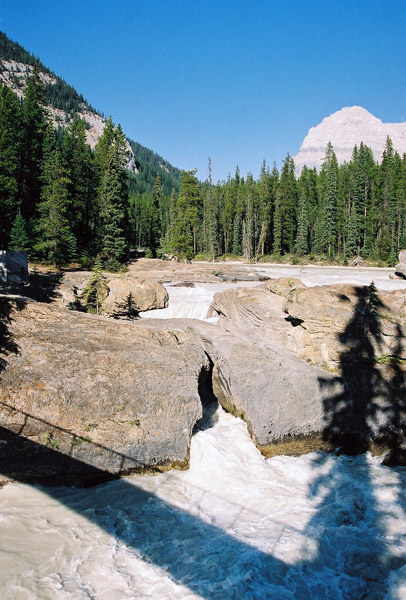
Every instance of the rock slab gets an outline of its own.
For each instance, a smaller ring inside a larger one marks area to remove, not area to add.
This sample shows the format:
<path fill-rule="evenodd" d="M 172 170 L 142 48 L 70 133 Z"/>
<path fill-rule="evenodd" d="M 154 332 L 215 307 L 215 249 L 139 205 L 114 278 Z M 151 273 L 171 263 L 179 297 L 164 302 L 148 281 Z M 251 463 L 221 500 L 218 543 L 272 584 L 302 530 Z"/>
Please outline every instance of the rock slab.
<path fill-rule="evenodd" d="M 33 303 L 12 314 L 12 322 L 9 326 L 15 350 L 6 357 L 7 366 L 0 374 L 0 405 L 2 438 L 0 442 L 0 482 L 15 479 L 22 481 L 50 481 L 69 484 L 100 479 L 140 470 L 157 470 L 187 466 L 192 429 L 202 413 L 198 384 L 209 363 L 198 338 L 190 332 L 163 330 L 152 331 L 124 322 L 111 321 L 106 318 L 61 310 L 39 303 Z M 14 434 L 22 438 L 34 448 L 31 457 L 47 448 L 61 459 L 44 462 L 33 461 L 30 468 L 30 457 L 21 463 L 12 451 L 9 437 Z"/>

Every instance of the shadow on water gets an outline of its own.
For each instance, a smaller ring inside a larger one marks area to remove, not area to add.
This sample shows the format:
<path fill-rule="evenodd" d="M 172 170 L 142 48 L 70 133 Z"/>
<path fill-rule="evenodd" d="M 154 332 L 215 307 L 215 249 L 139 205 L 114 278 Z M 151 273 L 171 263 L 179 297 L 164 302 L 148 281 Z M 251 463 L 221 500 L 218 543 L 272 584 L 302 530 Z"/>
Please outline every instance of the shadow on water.
<path fill-rule="evenodd" d="M 326 454 L 320 454 L 316 466 L 323 474 L 316 477 L 311 487 L 311 494 L 316 498 L 322 497 L 315 516 L 308 526 L 308 535 L 317 530 L 319 554 L 326 565 L 330 565 L 338 583 L 343 598 L 376 599 L 399 597 L 388 590 L 388 578 L 391 570 L 397 570 L 406 564 L 403 553 L 394 551 L 396 544 L 395 535 L 388 533 L 388 521 L 394 521 L 403 511 L 405 496 L 401 484 L 397 485 L 396 507 L 388 506 L 380 498 L 385 486 L 374 477 L 373 464 L 365 453 L 375 447 L 386 450 L 386 464 L 404 464 L 406 375 L 400 360 L 403 334 L 400 326 L 396 325 L 396 347 L 385 365 L 378 365 L 377 356 L 383 345 L 382 313 L 387 307 L 380 301 L 373 282 L 368 287 L 356 288 L 357 298 L 352 317 L 338 339 L 344 349 L 340 355 L 340 367 L 341 375 L 332 379 L 320 378 L 320 386 L 325 393 L 323 439 L 336 449 L 336 460 Z M 329 522 L 328 538 L 321 524 Z M 341 555 L 337 571 L 337 554 Z M 360 530 L 363 538 L 360 544 Z"/>
<path fill-rule="evenodd" d="M 327 381 L 322 379 L 319 384 L 326 390 L 324 438 L 339 448 L 340 457 L 336 458 L 320 453 L 316 460 L 317 474 L 310 491 L 320 502 L 304 534 L 318 545 L 310 559 L 292 562 L 281 560 L 238 539 L 221 528 L 175 506 L 125 480 L 111 482 L 107 491 L 103 485 L 90 490 L 70 489 L 63 487 L 42 487 L 45 493 L 137 552 L 142 559 L 162 569 L 174 582 L 182 584 L 201 597 L 210 600 L 263 600 L 271 598 L 278 600 L 378 600 L 398 597 L 388 595 L 387 580 L 391 569 L 397 569 L 404 564 L 404 559 L 391 553 L 386 540 L 384 513 L 376 498 L 375 481 L 365 454 L 355 457 L 350 455 L 364 453 L 377 433 L 388 436 L 393 457 L 402 451 L 405 378 L 401 365 L 396 361 L 387 365 L 389 372 L 384 377 L 374 361 L 374 345 L 380 343 L 379 302 L 373 289 L 360 291 L 353 317 L 339 339 L 346 347 L 341 356 L 342 376 L 336 380 L 342 387 L 342 394 L 330 393 Z M 55 475 L 53 482 L 68 480 L 67 474 L 75 473 L 92 483 L 110 480 L 111 474 L 72 455 L 61 454 L 56 447 L 42 445 L 23 437 L 24 428 L 14 431 L 0 427 L 0 473 L 16 481 L 39 481 L 41 472 L 49 482 L 51 472 Z M 214 400 L 209 381 L 202 379 L 200 389 L 205 410 L 200 429 L 212 426 Z M 4 342 L 13 352 L 12 340 L 6 333 Z M 24 464 L 26 477 L 17 476 Z M 355 468 L 345 469 L 352 460 Z M 34 418 L 27 414 L 23 423 Z M 402 332 L 398 328 L 399 346 Z"/>
<path fill-rule="evenodd" d="M 161 568 L 177 583 L 181 583 L 205 599 L 244 598 L 268 598 L 274 586 L 278 587 L 289 572 L 291 566 L 235 538 L 222 529 L 167 503 L 152 493 L 147 492 L 134 485 L 128 480 L 115 481 L 113 491 L 110 482 L 106 500 L 103 499 L 103 485 L 87 491 L 54 486 L 41 488 L 46 494 L 90 521 L 119 541 L 138 551 L 141 558 Z M 47 465 L 47 472 L 52 469 L 60 473 L 85 471 L 93 483 L 111 477 L 105 471 L 85 464 L 77 459 L 62 454 L 56 450 L 36 443 L 0 427 L 0 462 L 2 475 L 14 477 L 21 460 L 29 461 L 33 474 Z M 5 461 L 1 456 L 6 445 L 12 445 L 14 459 Z M 101 511 L 94 505 L 95 497 L 99 498 Z M 291 598 L 281 591 L 279 598 Z"/>

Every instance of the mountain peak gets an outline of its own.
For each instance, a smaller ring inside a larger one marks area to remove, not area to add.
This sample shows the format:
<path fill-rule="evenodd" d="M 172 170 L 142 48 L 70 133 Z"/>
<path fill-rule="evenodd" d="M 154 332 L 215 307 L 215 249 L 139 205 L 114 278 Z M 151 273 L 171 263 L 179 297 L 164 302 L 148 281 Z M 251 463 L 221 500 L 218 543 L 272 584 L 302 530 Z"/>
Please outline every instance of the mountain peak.
<path fill-rule="evenodd" d="M 351 159 L 354 146 L 362 142 L 371 148 L 376 161 L 380 161 L 385 144 L 387 136 L 391 137 L 395 149 L 401 153 L 406 152 L 406 123 L 384 123 L 361 106 L 345 107 L 323 119 L 321 123 L 310 129 L 302 144 L 299 153 L 294 158 L 297 174 L 306 165 L 310 168 L 320 168 L 328 141 L 332 143 L 337 159 L 340 164 Z"/>

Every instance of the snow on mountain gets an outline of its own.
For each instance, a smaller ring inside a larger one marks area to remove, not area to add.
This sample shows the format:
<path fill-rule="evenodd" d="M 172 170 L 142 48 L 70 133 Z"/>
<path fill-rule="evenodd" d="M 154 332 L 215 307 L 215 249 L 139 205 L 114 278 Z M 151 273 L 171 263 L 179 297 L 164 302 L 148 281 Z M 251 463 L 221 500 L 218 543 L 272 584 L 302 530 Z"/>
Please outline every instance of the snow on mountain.
<path fill-rule="evenodd" d="M 310 129 L 302 144 L 299 153 L 293 156 L 297 174 L 301 171 L 304 165 L 310 168 L 320 169 L 328 141 L 332 143 L 337 159 L 340 164 L 351 159 L 354 146 L 359 145 L 361 141 L 366 145 L 370 147 L 376 160 L 380 162 L 387 136 L 391 138 L 395 149 L 402 155 L 406 150 L 406 123 L 384 123 L 360 106 L 353 106 L 344 108 L 323 119 L 321 123 Z"/>

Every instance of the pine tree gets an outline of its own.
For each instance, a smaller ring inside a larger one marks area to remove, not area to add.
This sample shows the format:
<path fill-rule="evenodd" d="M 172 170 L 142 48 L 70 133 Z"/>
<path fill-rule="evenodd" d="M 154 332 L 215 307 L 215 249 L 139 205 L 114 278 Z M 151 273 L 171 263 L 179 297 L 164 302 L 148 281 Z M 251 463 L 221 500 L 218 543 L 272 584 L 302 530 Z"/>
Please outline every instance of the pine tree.
<path fill-rule="evenodd" d="M 85 303 L 86 310 L 87 312 L 99 314 L 101 309 L 101 306 L 107 295 L 108 291 L 108 283 L 106 278 L 102 271 L 102 265 L 99 259 L 97 259 L 94 265 L 91 278 L 84 289 L 81 296 Z"/>
<path fill-rule="evenodd" d="M 26 229 L 26 224 L 24 218 L 22 217 L 21 210 L 18 210 L 16 217 L 14 221 L 13 226 L 10 233 L 10 238 L 9 249 L 13 250 L 26 251 L 29 255 L 32 245 L 28 237 Z"/>
<path fill-rule="evenodd" d="M 308 210 L 306 197 L 304 188 L 302 188 L 300 196 L 298 216 L 298 223 L 297 232 L 294 249 L 296 254 L 300 256 L 307 254 L 308 250 Z"/>
<path fill-rule="evenodd" d="M 228 253 L 232 250 L 233 227 L 233 223 L 235 208 L 235 201 L 234 190 L 230 176 L 229 175 L 227 181 L 224 187 L 224 201 L 222 209 L 219 216 L 221 227 L 223 233 L 224 247 L 223 246 L 224 253 Z"/>
<path fill-rule="evenodd" d="M 70 181 L 68 189 L 69 197 L 69 216 L 72 230 L 77 241 L 78 253 L 82 252 L 92 244 L 94 234 L 96 206 L 94 200 L 96 192 L 96 174 L 90 147 L 86 142 L 86 129 L 84 121 L 75 115 L 63 138 L 62 145 L 62 160 Z"/>
<path fill-rule="evenodd" d="M 259 254 L 264 255 L 266 242 L 269 235 L 272 211 L 271 177 L 270 178 L 269 169 L 267 169 L 265 159 L 262 164 L 259 183 L 258 184 L 258 205 L 259 233 L 256 248 L 255 257 L 258 261 Z"/>
<path fill-rule="evenodd" d="M 10 229 L 16 214 L 21 144 L 21 110 L 16 95 L 5 85 L 0 85 L 0 248 L 6 248 L 8 245 Z"/>
<path fill-rule="evenodd" d="M 329 255 L 330 259 L 334 257 L 337 243 L 337 227 L 338 173 L 338 163 L 331 143 L 329 141 L 326 151 L 322 167 L 322 171 L 324 175 L 323 198 L 324 216 L 322 238 L 323 250 Z"/>
<path fill-rule="evenodd" d="M 155 179 L 154 188 L 154 192 L 153 199 L 151 204 L 150 219 L 151 224 L 150 237 L 150 247 L 154 259 L 157 255 L 157 250 L 159 246 L 160 242 L 161 233 L 160 218 L 160 211 L 162 199 L 162 190 L 160 174 L 158 174 Z"/>
<path fill-rule="evenodd" d="M 295 169 L 293 160 L 288 153 L 283 165 L 278 190 L 278 197 L 276 202 L 275 211 L 274 236 L 273 250 L 275 254 L 282 254 L 293 251 L 295 236 L 296 236 L 297 218 L 296 212 L 297 206 L 297 185 L 294 172 Z"/>
<path fill-rule="evenodd" d="M 191 258 L 197 251 L 197 236 L 201 206 L 200 188 L 199 183 L 196 177 L 196 169 L 189 171 L 182 171 L 180 192 L 178 198 L 176 208 L 176 218 L 173 226 L 172 239 L 172 249 L 174 253 L 187 258 Z"/>
<path fill-rule="evenodd" d="M 393 266 L 396 264 L 397 254 L 396 234 L 397 226 L 397 217 L 395 183 L 395 153 L 393 147 L 393 143 L 388 135 L 386 142 L 382 158 L 381 168 L 382 184 L 382 190 L 381 190 L 383 202 L 384 224 L 384 229 L 386 229 L 387 237 L 389 248 L 387 254 L 384 249 L 383 260 L 387 259 L 390 265 Z"/>
<path fill-rule="evenodd" d="M 36 210 L 41 198 L 44 140 L 48 122 L 45 106 L 45 89 L 40 76 L 38 66 L 35 65 L 27 86 L 22 108 L 22 119 L 23 123 L 22 138 L 22 151 L 20 193 L 22 215 L 27 222 L 35 216 Z"/>
<path fill-rule="evenodd" d="M 350 217 L 348 223 L 348 227 L 346 247 L 346 258 L 350 258 L 355 256 L 359 254 L 359 222 L 357 212 L 354 205 L 352 205 L 351 210 Z"/>
<path fill-rule="evenodd" d="M 68 215 L 68 192 L 69 180 L 65 169 L 63 168 L 59 152 L 55 151 L 48 159 L 44 169 L 44 185 L 42 193 L 42 200 L 38 208 L 39 216 L 37 227 L 38 240 L 35 246 L 36 251 L 41 259 L 58 266 L 63 266 L 67 264 L 74 258 L 76 251 L 76 240 L 71 230 Z"/>
<path fill-rule="evenodd" d="M 100 219 L 101 219 L 99 249 L 100 247 L 100 256 L 107 269 L 118 270 L 120 263 L 125 262 L 128 254 L 127 229 L 129 203 L 126 168 L 128 157 L 126 141 L 119 125 L 114 133 L 111 144 L 107 151 L 107 156 L 100 163 L 106 166 L 104 172 L 102 172 L 99 193 Z"/>

